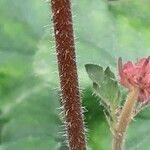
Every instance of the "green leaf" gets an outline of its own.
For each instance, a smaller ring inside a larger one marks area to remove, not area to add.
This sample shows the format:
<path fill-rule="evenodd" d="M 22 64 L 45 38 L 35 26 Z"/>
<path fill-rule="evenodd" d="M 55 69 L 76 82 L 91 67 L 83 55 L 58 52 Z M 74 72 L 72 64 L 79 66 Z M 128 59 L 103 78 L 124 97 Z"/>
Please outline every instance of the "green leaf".
<path fill-rule="evenodd" d="M 59 144 L 55 141 L 52 140 L 54 139 L 46 138 L 36 138 L 30 137 L 26 139 L 22 139 L 18 141 L 14 142 L 5 143 L 0 146 L 0 150 L 11 150 L 9 149 L 16 150 L 43 150 L 41 149 L 48 150 L 50 148 L 54 148 L 52 149 L 57 150 L 59 148 Z"/>
<path fill-rule="evenodd" d="M 119 97 L 119 89 L 118 84 L 115 78 L 115 76 L 111 71 L 109 67 L 106 68 L 104 72 L 103 69 L 103 68 L 97 65 L 90 64 L 86 64 L 85 67 L 88 74 L 90 78 L 93 82 L 93 87 L 94 91 L 106 104 L 115 106 L 117 105 L 117 101 Z"/>
<path fill-rule="evenodd" d="M 4 143 L 0 148 L 2 147 L 2 149 L 6 150 L 12 147 L 12 149 L 16 150 L 23 149 L 27 149 L 32 150 L 37 149 L 41 150 L 42 146 L 44 150 L 48 150 L 50 146 L 52 149 L 57 150 L 60 146 L 58 139 L 59 128 L 58 125 L 60 122 L 58 116 L 59 111 L 54 110 L 53 107 L 57 107 L 58 105 L 57 96 L 55 91 L 51 90 L 50 91 L 45 87 L 39 86 L 41 87 L 33 87 L 28 94 L 23 97 L 18 98 L 18 99 L 13 107 L 11 107 L 3 117 L 8 118 L 8 120 L 3 128 L 2 133 L 1 139 L 2 143 Z"/>
<path fill-rule="evenodd" d="M 86 64 L 85 67 L 90 79 L 95 83 L 100 84 L 98 85 L 102 84 L 102 83 L 104 79 L 104 75 L 103 68 L 97 65 L 93 64 Z"/>
<path fill-rule="evenodd" d="M 49 10 L 48 5 L 42 2 L 38 2 L 30 0 L 25 1 L 19 0 L 14 1 L 10 4 L 8 0 L 1 0 L 0 3 L 0 72 L 0 150 L 45 150 L 52 149 L 57 150 L 61 148 L 61 144 L 63 141 L 63 136 L 59 137 L 59 132 L 63 130 L 59 126 L 61 122 L 58 116 L 60 112 L 56 109 L 60 107 L 59 102 L 57 95 L 58 95 L 56 90 L 50 90 L 54 88 L 51 83 L 49 83 L 50 87 L 43 83 L 36 72 L 35 58 L 40 45 L 40 40 L 44 43 L 42 38 L 45 30 L 44 25 L 49 24 L 47 13 Z M 44 68 L 41 64 L 42 61 L 38 59 L 39 64 L 38 65 L 40 69 Z M 39 15 L 42 13 L 38 10 L 42 10 L 43 15 Z"/>
<path fill-rule="evenodd" d="M 126 149 L 129 150 L 149 150 L 150 146 L 149 144 L 150 134 L 149 135 L 150 131 L 150 127 L 149 129 L 150 124 L 150 120 L 144 119 L 136 118 L 136 120 L 132 122 L 129 126 L 127 133 L 126 141 L 125 146 Z"/>
<path fill-rule="evenodd" d="M 114 73 L 110 70 L 110 67 L 107 67 L 104 72 L 105 76 L 107 76 L 109 78 L 116 80 Z"/>

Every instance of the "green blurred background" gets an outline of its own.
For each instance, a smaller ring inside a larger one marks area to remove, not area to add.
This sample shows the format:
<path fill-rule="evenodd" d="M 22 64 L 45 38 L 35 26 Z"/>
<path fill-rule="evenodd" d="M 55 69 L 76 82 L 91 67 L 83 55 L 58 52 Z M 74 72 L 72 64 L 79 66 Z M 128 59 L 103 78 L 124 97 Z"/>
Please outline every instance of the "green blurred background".
<path fill-rule="evenodd" d="M 68 150 L 65 146 L 65 139 L 62 135 L 63 127 L 61 116 L 59 92 L 59 84 L 53 34 L 53 28 L 51 20 L 51 13 L 49 5 L 45 0 L 0 0 L 0 150 Z M 76 39 L 77 60 L 80 86 L 82 93 L 82 103 L 86 108 L 85 117 L 88 139 L 88 145 L 93 150 L 111 150 L 111 135 L 103 113 L 103 108 L 100 106 L 98 98 L 92 96 L 91 82 L 86 74 L 84 66 L 87 63 L 91 63 L 98 64 L 104 67 L 109 65 L 117 76 L 116 61 L 120 55 L 125 60 L 135 60 L 138 58 L 150 55 L 150 0 L 120 0 L 116 1 L 98 0 L 72 0 L 74 26 Z M 135 118 L 128 130 L 126 145 L 126 150 L 150 150 L 150 110 L 146 109 Z"/>

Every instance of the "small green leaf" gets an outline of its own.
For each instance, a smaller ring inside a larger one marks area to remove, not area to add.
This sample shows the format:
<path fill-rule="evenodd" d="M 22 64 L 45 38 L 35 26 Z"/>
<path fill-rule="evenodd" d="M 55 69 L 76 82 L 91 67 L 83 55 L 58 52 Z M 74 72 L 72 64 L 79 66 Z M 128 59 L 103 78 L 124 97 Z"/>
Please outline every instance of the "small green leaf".
<path fill-rule="evenodd" d="M 98 84 L 97 83 L 93 83 L 93 89 L 95 94 L 100 97 L 103 101 L 102 105 L 107 109 L 109 108 L 106 108 L 110 105 L 109 104 L 108 100 L 104 97 L 103 96 L 102 94 L 101 96 L 101 90 Z"/>
<path fill-rule="evenodd" d="M 94 91 L 98 97 L 99 96 L 107 105 L 111 105 L 115 106 L 117 105 L 117 101 L 119 97 L 119 89 L 117 81 L 116 81 L 114 73 L 113 73 L 108 66 L 103 72 L 103 68 L 97 65 L 91 64 L 86 64 L 85 67 L 90 79 L 93 81 L 93 87 Z"/>
<path fill-rule="evenodd" d="M 105 81 L 104 81 L 102 85 L 101 86 L 97 85 L 99 84 L 93 83 L 93 87 L 94 91 L 96 94 L 97 95 L 104 101 L 108 104 L 113 103 L 111 104 L 115 104 L 118 99 L 119 95 L 119 91 L 117 81 L 115 81 L 110 79 Z"/>
<path fill-rule="evenodd" d="M 103 68 L 100 66 L 93 64 L 86 64 L 85 67 L 89 77 L 92 81 L 98 84 L 101 84 L 103 82 L 104 76 Z"/>
<path fill-rule="evenodd" d="M 114 74 L 110 69 L 110 67 L 107 67 L 104 72 L 105 75 L 110 78 L 115 79 L 116 79 Z"/>

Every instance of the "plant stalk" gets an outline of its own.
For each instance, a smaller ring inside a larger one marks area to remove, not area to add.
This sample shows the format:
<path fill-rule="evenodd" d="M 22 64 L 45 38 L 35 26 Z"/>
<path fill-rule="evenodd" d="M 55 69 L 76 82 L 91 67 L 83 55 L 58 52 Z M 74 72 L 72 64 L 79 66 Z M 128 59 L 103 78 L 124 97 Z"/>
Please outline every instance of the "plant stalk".
<path fill-rule="evenodd" d="M 125 133 L 130 122 L 132 118 L 133 114 L 134 107 L 136 103 L 138 97 L 139 89 L 137 88 L 132 89 L 129 93 L 128 96 L 121 113 L 117 123 L 115 129 L 113 137 L 112 148 L 114 150 L 123 150 L 124 145 L 124 141 Z"/>
<path fill-rule="evenodd" d="M 67 135 L 69 147 L 69 150 L 86 150 L 86 145 L 85 134 L 82 110 L 81 106 L 78 79 L 76 62 L 75 49 L 74 39 L 73 26 L 71 8 L 71 4 L 70 0 L 51 0 L 51 4 L 53 16 L 54 31 L 55 35 L 56 47 L 58 63 L 60 82 L 62 97 L 62 101 L 64 108 L 64 112 L 67 130 Z"/>

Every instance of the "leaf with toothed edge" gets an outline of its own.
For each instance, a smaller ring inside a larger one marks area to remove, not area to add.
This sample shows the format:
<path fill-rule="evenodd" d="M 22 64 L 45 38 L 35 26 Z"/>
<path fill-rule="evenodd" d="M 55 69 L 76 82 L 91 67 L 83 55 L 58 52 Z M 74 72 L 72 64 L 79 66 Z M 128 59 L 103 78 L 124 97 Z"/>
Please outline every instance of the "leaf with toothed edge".
<path fill-rule="evenodd" d="M 105 70 L 105 71 L 102 70 L 104 69 L 100 66 L 93 64 L 86 64 L 85 67 L 89 77 L 93 82 L 93 87 L 95 94 L 101 98 L 107 105 L 112 105 L 116 107 L 119 96 L 119 89 L 117 81 L 116 81 L 114 73 L 113 73 L 108 66 Z"/>
<path fill-rule="evenodd" d="M 101 84 L 103 82 L 104 76 L 103 68 L 100 66 L 93 64 L 86 64 L 85 67 L 89 77 L 92 81 L 98 84 Z"/>
<path fill-rule="evenodd" d="M 114 73 L 110 70 L 110 67 L 107 67 L 104 72 L 105 75 L 112 79 L 116 80 Z"/>

